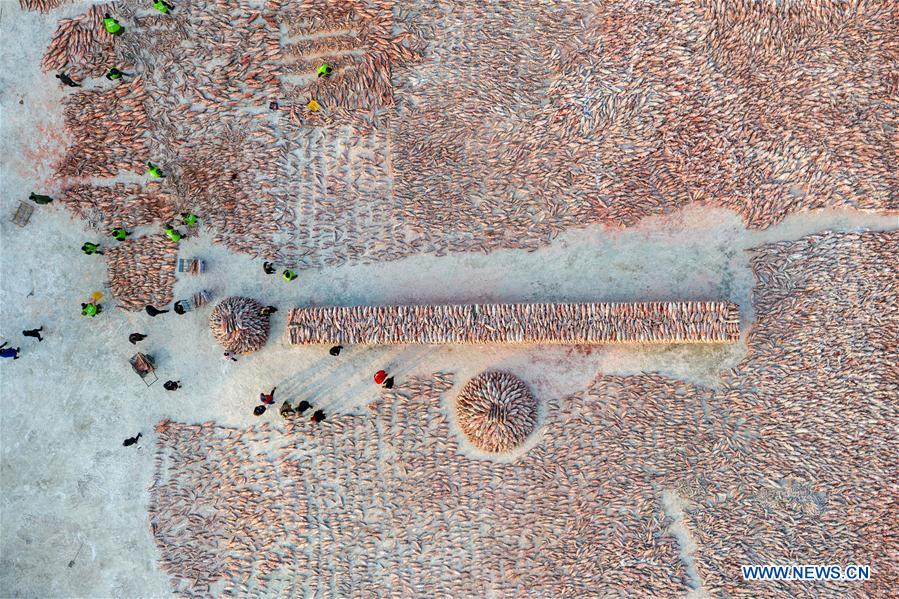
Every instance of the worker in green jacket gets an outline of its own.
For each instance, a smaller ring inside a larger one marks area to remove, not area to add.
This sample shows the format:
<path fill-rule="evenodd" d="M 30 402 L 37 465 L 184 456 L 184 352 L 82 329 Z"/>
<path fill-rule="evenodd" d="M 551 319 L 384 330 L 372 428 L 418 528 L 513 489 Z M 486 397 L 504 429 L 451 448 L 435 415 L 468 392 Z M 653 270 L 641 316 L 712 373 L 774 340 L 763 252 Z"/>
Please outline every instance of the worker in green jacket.
<path fill-rule="evenodd" d="M 112 66 L 108 71 L 105 76 L 107 79 L 112 81 L 120 79 L 124 76 L 130 76 L 130 74 L 123 72 L 116 68 Z"/>
<path fill-rule="evenodd" d="M 332 67 L 326 63 L 321 64 L 316 70 L 319 78 L 325 77 L 326 78 L 330 77 L 332 73 Z"/>
<path fill-rule="evenodd" d="M 187 226 L 191 226 L 196 225 L 198 218 L 197 216 L 191 213 L 181 213 L 183 223 Z"/>
<path fill-rule="evenodd" d="M 153 3 L 153 7 L 161 13 L 166 14 L 173 10 L 174 10 L 174 6 L 171 5 L 161 0 L 155 0 Z"/>
<path fill-rule="evenodd" d="M 287 281 L 291 281 L 297 278 L 297 276 L 295 272 L 291 270 L 287 269 L 283 271 L 282 277 Z"/>
<path fill-rule="evenodd" d="M 125 229 L 121 228 L 114 228 L 111 233 L 114 238 L 119 241 L 124 241 L 129 234 Z"/>
<path fill-rule="evenodd" d="M 98 304 L 90 303 L 82 303 L 82 315 L 93 317 L 102 311 L 102 306 Z"/>
<path fill-rule="evenodd" d="M 159 178 L 164 178 L 166 175 L 160 171 L 159 167 L 148 161 L 148 167 L 146 172 L 150 177 Z"/>
<path fill-rule="evenodd" d="M 112 17 L 109 13 L 105 13 L 103 20 L 104 29 L 109 33 L 113 35 L 120 35 L 124 29 L 116 19 Z"/>
<path fill-rule="evenodd" d="M 99 245 L 90 242 L 86 242 L 82 245 L 81 249 L 86 255 L 98 254 L 102 255 L 104 253 L 100 249 Z"/>
<path fill-rule="evenodd" d="M 54 200 L 50 196 L 42 195 L 38 195 L 32 192 L 31 191 L 29 198 L 31 200 L 37 204 L 41 205 L 45 205 L 50 203 Z"/>
<path fill-rule="evenodd" d="M 179 231 L 177 231 L 171 224 L 167 224 L 165 229 L 165 233 L 168 238 L 172 241 L 178 243 L 182 237 Z"/>

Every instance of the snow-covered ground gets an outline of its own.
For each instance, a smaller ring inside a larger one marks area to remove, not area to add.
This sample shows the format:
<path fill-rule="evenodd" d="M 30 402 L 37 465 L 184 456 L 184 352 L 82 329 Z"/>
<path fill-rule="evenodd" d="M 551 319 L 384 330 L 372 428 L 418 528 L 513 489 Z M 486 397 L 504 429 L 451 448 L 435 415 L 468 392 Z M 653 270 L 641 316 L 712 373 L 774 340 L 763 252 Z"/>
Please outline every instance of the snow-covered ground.
<path fill-rule="evenodd" d="M 293 284 L 263 273 L 260 262 L 213 245 L 206 235 L 182 243 L 180 257 L 203 256 L 207 261 L 206 275 L 180 278 L 174 291 L 177 299 L 208 287 L 218 298 L 241 293 L 281 308 L 272 318 L 272 336 L 265 350 L 234 363 L 224 360 L 205 323 L 211 306 L 180 316 L 170 313 L 156 317 L 113 309 L 102 257 L 87 257 L 78 250 L 85 240 L 113 242 L 70 216 L 60 204 L 37 206 L 28 227 L 18 228 L 7 219 L 29 192 L 58 194 L 63 182 L 53 179 L 51 165 L 65 145 L 60 98 L 67 92 L 39 68 L 41 55 L 60 16 L 77 11 L 72 7 L 47 16 L 22 12 L 15 1 L 0 1 L 0 36 L 4 69 L 0 70 L 0 213 L 0 336 L 22 350 L 21 360 L 0 362 L 0 595 L 37 597 L 134 595 L 165 596 L 170 592 L 166 575 L 157 568 L 157 551 L 146 524 L 147 485 L 152 475 L 153 427 L 161 418 L 245 426 L 259 420 L 251 414 L 260 392 L 277 385 L 276 401 L 308 399 L 326 409 L 355 413 L 377 395 L 370 375 L 383 366 L 398 378 L 441 371 L 456 373 L 457 387 L 485 368 L 505 368 L 527 381 L 540 398 L 559 396 L 584 388 L 599 373 L 622 374 L 655 371 L 713 386 L 720 371 L 735 364 L 745 352 L 745 345 L 569 348 L 433 347 L 348 348 L 337 359 L 328 355 L 327 348 L 289 348 L 285 342 L 285 318 L 289 306 L 395 303 L 439 303 L 539 301 L 632 301 L 674 299 L 729 299 L 740 303 L 745 331 L 751 323 L 750 289 L 754 283 L 745 249 L 826 229 L 894 228 L 897 218 L 845 211 L 796 215 L 767 231 L 747 231 L 733 212 L 698 207 L 647 221 L 627 231 L 610 231 L 598 227 L 568 232 L 540 251 L 412 257 L 398 262 L 304 272 Z M 148 389 L 127 363 L 135 349 L 126 339 L 133 331 L 149 335 L 138 347 L 156 358 L 160 381 Z M 80 316 L 80 303 L 97 290 L 104 292 L 106 310 L 94 320 Z M 43 326 L 44 342 L 22 337 L 21 330 Z M 165 379 L 180 380 L 184 388 L 171 394 L 161 387 Z M 142 432 L 138 447 L 122 447 L 123 439 Z M 261 418 L 278 420 L 276 409 Z M 83 543 L 73 567 L 67 567 Z"/>

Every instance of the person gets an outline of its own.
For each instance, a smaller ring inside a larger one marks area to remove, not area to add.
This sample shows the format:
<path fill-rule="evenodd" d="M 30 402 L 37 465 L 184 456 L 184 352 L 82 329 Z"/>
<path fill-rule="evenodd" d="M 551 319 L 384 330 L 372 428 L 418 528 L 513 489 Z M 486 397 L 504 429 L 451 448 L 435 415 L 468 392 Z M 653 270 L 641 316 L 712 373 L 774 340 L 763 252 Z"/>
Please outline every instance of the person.
<path fill-rule="evenodd" d="M 256 416 L 261 416 L 266 410 L 266 406 L 264 405 L 258 405 L 254 408 L 253 413 Z"/>
<path fill-rule="evenodd" d="M 171 241 L 178 243 L 182 237 L 179 231 L 176 230 L 171 224 L 167 224 L 164 231 L 166 235 Z"/>
<path fill-rule="evenodd" d="M 332 356 L 339 356 L 340 353 L 343 348 L 342 345 L 338 345 L 331 347 L 329 350 L 329 354 Z"/>
<path fill-rule="evenodd" d="M 269 394 L 260 393 L 260 399 L 261 403 L 268 405 L 272 405 L 274 402 L 274 393 L 277 388 L 273 388 Z"/>
<path fill-rule="evenodd" d="M 100 304 L 96 304 L 92 303 L 82 303 L 82 315 L 94 317 L 102 311 L 102 307 Z"/>
<path fill-rule="evenodd" d="M 325 414 L 322 410 L 319 410 L 315 411 L 311 419 L 312 423 L 318 423 L 325 420 Z"/>
<path fill-rule="evenodd" d="M 162 386 L 168 391 L 174 391 L 181 388 L 180 381 L 167 380 Z"/>
<path fill-rule="evenodd" d="M 283 271 L 282 277 L 287 281 L 291 281 L 297 278 L 297 277 L 296 273 L 291 270 L 287 269 Z"/>
<path fill-rule="evenodd" d="M 270 101 L 269 105 L 269 109 L 273 111 L 279 109 L 279 105 L 277 101 Z"/>
<path fill-rule="evenodd" d="M 157 179 L 164 178 L 166 175 L 160 171 L 159 167 L 148 161 L 148 167 L 146 173 L 150 176 Z"/>
<path fill-rule="evenodd" d="M 177 301 L 176 301 L 173 308 L 175 313 L 181 315 L 183 315 L 186 311 L 182 303 L 183 300 L 179 300 Z"/>
<path fill-rule="evenodd" d="M 160 310 L 151 305 L 147 305 L 144 310 L 152 317 L 156 317 L 157 315 L 169 312 L 169 310 Z"/>
<path fill-rule="evenodd" d="M 278 311 L 276 307 L 272 306 L 266 306 L 259 309 L 259 315 L 262 316 L 268 316 Z"/>
<path fill-rule="evenodd" d="M 141 436 L 141 435 L 140 431 L 136 436 L 124 439 L 123 446 L 130 446 L 136 444 Z"/>
<path fill-rule="evenodd" d="M 162 14 L 166 14 L 173 10 L 174 10 L 174 6 L 171 5 L 161 0 L 155 0 L 153 3 L 153 7 Z"/>
<path fill-rule="evenodd" d="M 121 241 L 125 240 L 129 234 L 124 228 L 115 228 L 111 230 L 111 234 L 116 240 Z"/>
<path fill-rule="evenodd" d="M 123 72 L 116 68 L 112 66 L 108 71 L 105 76 L 108 80 L 112 80 L 111 81 L 120 79 L 124 76 L 131 76 L 130 74 Z"/>
<path fill-rule="evenodd" d="M 33 192 L 31 192 L 28 198 L 37 204 L 41 205 L 45 205 L 50 203 L 54 200 L 50 196 L 42 195 L 38 195 Z"/>
<path fill-rule="evenodd" d="M 19 354 L 20 348 L 7 348 L 6 346 L 8 342 L 4 342 L 0 347 L 0 357 L 5 358 L 11 358 L 14 360 L 19 359 Z"/>
<path fill-rule="evenodd" d="M 23 336 L 37 338 L 39 342 L 42 341 L 42 336 L 39 334 L 42 330 L 42 326 L 36 329 L 26 330 L 22 331 Z"/>
<path fill-rule="evenodd" d="M 54 76 L 61 81 L 65 85 L 71 87 L 81 87 L 81 85 L 77 83 L 73 80 L 66 74 L 64 72 L 60 72 Z"/>
<path fill-rule="evenodd" d="M 192 226 L 196 224 L 198 217 L 191 213 L 181 213 L 182 221 L 186 226 Z"/>
<path fill-rule="evenodd" d="M 224 353 L 224 357 L 231 360 L 236 362 L 237 358 L 233 352 L 227 351 L 225 352 Z"/>
<path fill-rule="evenodd" d="M 132 345 L 136 345 L 136 343 L 146 338 L 146 335 L 138 333 L 133 333 L 128 336 L 129 341 Z"/>
<path fill-rule="evenodd" d="M 380 370 L 375 373 L 374 377 L 374 382 L 378 385 L 382 385 L 387 378 L 387 374 L 385 370 Z"/>
<path fill-rule="evenodd" d="M 288 401 L 285 400 L 279 410 L 282 417 L 287 418 L 294 414 L 294 410 L 290 405 Z"/>
<path fill-rule="evenodd" d="M 387 389 L 392 389 L 394 385 L 394 377 L 388 377 L 384 382 L 384 383 L 383 387 Z"/>
<path fill-rule="evenodd" d="M 307 410 L 313 407 L 308 401 L 304 400 L 302 400 L 298 405 L 296 409 L 296 412 L 300 414 L 304 413 Z"/>
<path fill-rule="evenodd" d="M 330 77 L 332 73 L 332 67 L 326 63 L 324 63 L 317 68 L 317 74 L 319 78 L 325 77 L 326 78 Z"/>
<path fill-rule="evenodd" d="M 275 273 L 276 271 L 274 265 L 270 262 L 264 262 L 263 267 L 263 269 L 265 273 L 270 275 Z"/>
<path fill-rule="evenodd" d="M 104 27 L 107 32 L 113 35 L 120 35 L 124 29 L 116 19 L 112 17 L 109 13 L 104 13 L 103 23 Z"/>
<path fill-rule="evenodd" d="M 86 242 L 82 245 L 81 250 L 87 255 L 98 254 L 103 255 L 103 253 L 100 249 L 99 250 L 100 246 L 91 242 Z"/>

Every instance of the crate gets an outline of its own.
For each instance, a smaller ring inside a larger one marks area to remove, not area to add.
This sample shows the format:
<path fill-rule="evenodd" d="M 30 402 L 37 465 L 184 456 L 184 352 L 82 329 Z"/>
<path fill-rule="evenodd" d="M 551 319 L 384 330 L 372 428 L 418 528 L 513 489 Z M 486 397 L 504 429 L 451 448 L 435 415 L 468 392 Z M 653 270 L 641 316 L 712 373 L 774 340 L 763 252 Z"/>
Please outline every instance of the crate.
<path fill-rule="evenodd" d="M 30 220 L 30 219 L 35 207 L 22 201 L 20 201 L 18 206 L 10 218 L 10 221 L 20 227 L 26 226 Z"/>

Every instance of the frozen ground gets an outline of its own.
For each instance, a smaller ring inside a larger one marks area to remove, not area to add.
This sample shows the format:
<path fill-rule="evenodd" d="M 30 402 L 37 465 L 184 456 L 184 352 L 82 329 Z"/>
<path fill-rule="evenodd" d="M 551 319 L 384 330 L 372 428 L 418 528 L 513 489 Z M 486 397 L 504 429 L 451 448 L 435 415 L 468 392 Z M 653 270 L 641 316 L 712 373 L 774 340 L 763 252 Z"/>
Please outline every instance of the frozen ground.
<path fill-rule="evenodd" d="M 106 270 L 102 260 L 79 253 L 82 241 L 101 238 L 55 205 L 37 208 L 28 227 L 21 229 L 8 222 L 9 212 L 30 192 L 57 194 L 61 183 L 51 178 L 50 162 L 62 151 L 61 88 L 37 67 L 60 11 L 49 18 L 22 12 L 9 0 L 0 3 L 3 70 L 0 74 L 0 149 L 3 159 L 0 187 L 2 262 L 0 285 L 0 335 L 22 349 L 22 359 L 0 363 L 0 493 L 0 596 L 113 596 L 117 579 L 128 578 L 149 597 L 170 594 L 168 579 L 157 567 L 158 552 L 146 525 L 147 486 L 152 472 L 153 426 L 162 418 L 244 426 L 256 420 L 250 413 L 260 391 L 276 386 L 292 391 L 290 399 L 310 398 L 327 408 L 353 412 L 375 397 L 370 373 L 386 365 L 398 377 L 442 371 L 456 373 L 457 386 L 488 366 L 508 369 L 530 383 L 538 397 L 558 397 L 586 387 L 598 372 L 621 374 L 655 371 L 708 385 L 742 356 L 745 347 L 567 348 L 350 348 L 335 361 L 324 348 L 291 349 L 283 341 L 286 307 L 300 305 L 501 301 L 617 301 L 671 299 L 731 299 L 741 305 L 745 330 L 752 322 L 748 294 L 753 281 L 744 249 L 770 241 L 796 238 L 814 231 L 896 228 L 896 218 L 844 211 L 797 215 L 766 231 L 747 231 L 733 212 L 695 208 L 663 218 L 651 218 L 624 232 L 595 227 L 569 232 L 539 251 L 410 258 L 387 264 L 342 267 L 304 273 L 292 285 L 262 273 L 261 263 L 212 245 L 204 237 L 183 244 L 180 256 L 203 255 L 209 263 L 206 276 L 178 279 L 176 299 L 202 288 L 214 289 L 217 297 L 243 293 L 283 308 L 272 320 L 272 339 L 264 350 L 237 363 L 224 361 L 206 326 L 209 307 L 180 317 L 171 312 L 157 318 L 113 310 L 104 285 Z M 148 389 L 131 370 L 126 359 L 134 352 L 126 337 L 136 331 L 150 335 L 140 347 L 157 358 L 160 382 Z M 93 321 L 80 317 L 80 304 L 95 290 L 105 291 L 107 311 Z M 21 337 L 20 330 L 43 325 L 45 341 Z M 182 380 L 183 390 L 167 394 L 160 384 L 167 378 Z M 122 439 L 143 432 L 139 447 L 122 448 Z M 83 541 L 83 547 L 72 568 L 66 567 Z M 264 419 L 278 418 L 273 410 Z"/>

